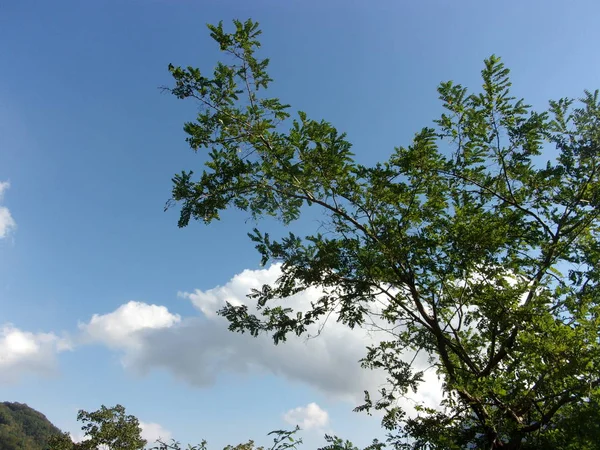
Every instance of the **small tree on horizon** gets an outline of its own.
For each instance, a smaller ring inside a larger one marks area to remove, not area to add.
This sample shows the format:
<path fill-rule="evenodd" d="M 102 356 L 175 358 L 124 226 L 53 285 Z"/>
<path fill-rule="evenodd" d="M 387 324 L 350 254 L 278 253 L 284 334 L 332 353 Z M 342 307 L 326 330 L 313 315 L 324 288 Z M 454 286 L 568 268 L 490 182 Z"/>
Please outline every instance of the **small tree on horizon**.
<path fill-rule="evenodd" d="M 79 411 L 77 418 L 83 424 L 81 429 L 84 433 L 84 440 L 75 444 L 67 432 L 53 437 L 49 443 L 50 450 L 95 450 L 99 449 L 118 450 L 143 450 L 148 442 L 140 436 L 142 431 L 139 421 L 135 416 L 126 414 L 125 408 L 118 404 L 110 408 L 103 405 L 98 411 L 88 412 L 84 410 Z"/>

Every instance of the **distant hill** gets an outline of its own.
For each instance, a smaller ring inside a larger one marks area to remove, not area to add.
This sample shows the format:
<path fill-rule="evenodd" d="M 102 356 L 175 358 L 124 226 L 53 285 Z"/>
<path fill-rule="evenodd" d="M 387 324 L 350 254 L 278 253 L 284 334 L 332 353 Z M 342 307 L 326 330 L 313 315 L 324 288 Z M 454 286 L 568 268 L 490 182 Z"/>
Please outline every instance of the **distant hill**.
<path fill-rule="evenodd" d="M 0 404 L 0 450 L 48 450 L 47 442 L 50 436 L 62 432 L 56 427 L 41 413 L 30 407 L 25 404 L 17 403 L 4 402 Z"/>

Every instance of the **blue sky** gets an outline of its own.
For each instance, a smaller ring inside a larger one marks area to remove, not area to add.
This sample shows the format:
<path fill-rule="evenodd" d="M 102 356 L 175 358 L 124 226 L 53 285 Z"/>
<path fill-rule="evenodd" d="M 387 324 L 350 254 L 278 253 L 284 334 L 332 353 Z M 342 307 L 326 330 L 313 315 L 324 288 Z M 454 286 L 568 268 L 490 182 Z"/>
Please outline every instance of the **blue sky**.
<path fill-rule="evenodd" d="M 334 432 L 363 444 L 380 433 L 377 420 L 351 412 L 362 389 L 378 384 L 378 374 L 363 374 L 355 363 L 369 337 L 335 328 L 319 342 L 298 342 L 274 349 L 267 339 L 249 343 L 245 336 L 230 335 L 213 312 L 225 300 L 242 299 L 249 286 L 272 278 L 277 268 L 260 270 L 258 256 L 246 236 L 249 225 L 242 214 L 232 212 L 208 228 L 198 223 L 178 230 L 176 209 L 163 213 L 173 175 L 183 169 L 200 168 L 204 159 L 187 148 L 181 124 L 193 118 L 195 106 L 159 92 L 158 86 L 169 85 L 168 63 L 211 69 L 219 56 L 204 24 L 250 17 L 262 23 L 264 54 L 272 59 L 273 93 L 315 119 L 325 118 L 347 133 L 362 163 L 385 159 L 395 146 L 408 144 L 412 135 L 441 112 L 435 89 L 439 81 L 451 79 L 477 89 L 483 59 L 495 52 L 511 69 L 515 93 L 541 109 L 550 98 L 580 95 L 584 89 L 600 88 L 600 61 L 597 57 L 599 3 L 595 0 L 461 1 L 236 0 L 214 1 L 170 0 L 3 1 L 0 8 L 0 194 L 0 400 L 27 402 L 69 432 L 77 432 L 76 411 L 120 403 L 147 424 L 147 432 L 167 432 L 185 443 L 207 438 L 213 449 L 252 438 L 263 443 L 266 432 L 302 421 L 307 429 L 302 435 L 310 446 L 320 443 L 323 432 Z"/>

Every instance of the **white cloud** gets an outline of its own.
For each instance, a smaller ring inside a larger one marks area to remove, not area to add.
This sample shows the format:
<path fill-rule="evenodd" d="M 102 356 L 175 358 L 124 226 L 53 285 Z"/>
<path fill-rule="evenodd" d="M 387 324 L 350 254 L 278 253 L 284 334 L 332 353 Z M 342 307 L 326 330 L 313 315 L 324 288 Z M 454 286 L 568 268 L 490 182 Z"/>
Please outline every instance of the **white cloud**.
<path fill-rule="evenodd" d="M 322 429 L 329 424 L 329 414 L 314 402 L 302 407 L 297 407 L 286 412 L 283 416 L 285 422 L 293 426 L 298 425 L 303 430 L 318 429 Z"/>
<path fill-rule="evenodd" d="M 260 288 L 266 283 L 272 283 L 280 276 L 280 265 L 274 265 L 263 270 L 246 270 L 236 275 L 227 284 L 210 289 L 179 293 L 180 297 L 188 299 L 200 313 L 196 316 L 180 317 L 169 312 L 167 307 L 131 302 L 108 314 L 93 316 L 89 323 L 79 325 L 86 339 L 103 343 L 122 352 L 122 361 L 125 367 L 141 375 L 156 369 L 166 369 L 177 378 L 195 386 L 203 387 L 210 386 L 223 373 L 268 373 L 310 386 L 331 397 L 350 401 L 355 405 L 363 400 L 363 392 L 366 388 L 374 394 L 386 381 L 383 372 L 360 368 L 359 360 L 366 355 L 366 346 L 377 342 L 384 337 L 375 331 L 357 328 L 352 330 L 331 318 L 319 336 L 312 339 L 291 335 L 285 343 L 275 346 L 269 336 L 264 335 L 254 338 L 246 334 L 232 333 L 227 328 L 228 322 L 216 313 L 227 302 L 238 305 L 248 303 L 250 311 L 255 311 L 252 300 L 248 301 L 246 295 L 254 288 Z M 285 305 L 298 310 L 305 310 L 322 295 L 318 289 L 312 289 L 280 301 Z M 439 398 L 439 384 L 428 383 L 422 387 L 428 391 L 418 395 L 417 399 Z M 416 360 L 423 363 L 421 369 L 426 366 L 425 357 Z M 311 333 L 316 334 L 317 328 L 312 328 Z"/>
<path fill-rule="evenodd" d="M 7 237 L 10 233 L 16 229 L 16 223 L 11 214 L 8 208 L 0 205 L 0 239 Z M 4 200 L 3 199 L 4 193 L 10 186 L 10 182 L 0 182 L 0 201 Z"/>
<path fill-rule="evenodd" d="M 60 352 L 71 348 L 68 339 L 60 338 L 52 333 L 34 333 L 23 331 L 10 324 L 4 324 L 0 330 L 0 383 L 12 383 L 18 381 L 25 373 L 32 373 L 44 375 L 53 374 L 56 370 L 56 355 Z"/>
<path fill-rule="evenodd" d="M 10 187 L 10 183 L 7 181 L 3 181 L 5 182 L 0 182 L 0 202 L 1 200 L 2 202 L 5 191 Z"/>
<path fill-rule="evenodd" d="M 153 444 L 160 438 L 163 442 L 167 442 L 171 439 L 172 435 L 170 431 L 166 429 L 158 423 L 151 423 L 140 421 L 140 426 L 142 429 L 141 435 L 143 439 L 147 440 L 148 444 Z"/>
<path fill-rule="evenodd" d="M 180 316 L 171 314 L 165 306 L 149 305 L 145 303 L 130 301 L 111 313 L 102 315 L 94 314 L 88 324 L 79 324 L 79 328 L 84 332 L 84 337 L 88 340 L 103 343 L 110 347 L 117 348 L 135 346 L 145 330 L 154 330 L 170 327 L 181 320 Z"/>
<path fill-rule="evenodd" d="M 213 383 L 221 372 L 248 373 L 269 373 L 312 386 L 327 394 L 355 402 L 362 399 L 362 390 L 379 386 L 384 381 L 383 374 L 361 369 L 358 361 L 365 355 L 365 345 L 372 341 L 366 330 L 352 330 L 332 320 L 317 339 L 291 336 L 285 344 L 275 346 L 269 335 L 252 338 L 246 334 L 232 333 L 227 328 L 227 321 L 215 313 L 227 302 L 241 304 L 247 301 L 246 296 L 252 288 L 259 288 L 265 283 L 273 283 L 280 273 L 278 265 L 263 270 L 246 270 L 232 278 L 226 285 L 205 291 L 197 290 L 191 293 L 180 293 L 180 297 L 188 298 L 201 314 L 184 318 L 172 314 L 164 307 L 131 302 L 108 314 L 94 315 L 88 324 L 79 324 L 87 338 L 104 343 L 123 352 L 122 360 L 125 366 L 141 374 L 160 368 L 167 369 L 176 377 L 196 386 L 207 386 Z M 287 305 L 304 309 L 319 297 L 319 291 L 314 289 L 285 300 Z"/>
<path fill-rule="evenodd" d="M 82 431 L 76 431 L 78 432 L 69 433 L 69 436 L 74 443 L 80 443 L 84 441 L 86 436 L 85 437 L 85 433 Z"/>

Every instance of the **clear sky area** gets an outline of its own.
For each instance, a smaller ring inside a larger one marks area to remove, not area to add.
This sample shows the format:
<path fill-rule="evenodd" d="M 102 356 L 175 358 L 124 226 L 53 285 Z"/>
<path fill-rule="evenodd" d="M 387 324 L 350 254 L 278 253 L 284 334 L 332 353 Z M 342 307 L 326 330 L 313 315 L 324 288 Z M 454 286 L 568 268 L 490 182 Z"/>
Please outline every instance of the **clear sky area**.
<path fill-rule="evenodd" d="M 583 90 L 600 88 L 600 60 L 598 56 L 600 4 L 597 0 L 418 1 L 390 0 L 195 0 L 1 0 L 0 15 L 0 401 L 21 401 L 43 412 L 56 425 L 78 437 L 77 411 L 121 404 L 142 421 L 146 438 L 173 437 L 187 444 L 206 439 L 214 449 L 252 439 L 267 444 L 266 432 L 299 424 L 308 449 L 323 443 L 323 433 L 336 434 L 363 445 L 382 435 L 378 418 L 352 412 L 365 389 L 378 388 L 381 374 L 364 371 L 358 364 L 371 337 L 334 324 L 317 339 L 300 339 L 275 347 L 268 337 L 256 339 L 228 332 L 226 321 L 214 313 L 227 301 L 244 301 L 249 290 L 277 278 L 278 266 L 260 267 L 260 258 L 246 234 L 253 225 L 244 213 L 230 212 L 208 227 L 198 222 L 179 230 L 177 209 L 162 211 L 170 195 L 172 175 L 185 169 L 201 170 L 205 155 L 191 151 L 185 141 L 183 122 L 194 119 L 196 104 L 178 100 L 158 89 L 171 83 L 167 64 L 198 67 L 210 71 L 221 55 L 204 25 L 238 18 L 258 20 L 263 30 L 261 54 L 271 59 L 272 94 L 315 119 L 325 119 L 347 133 L 357 159 L 366 164 L 387 159 L 395 146 L 408 145 L 413 135 L 441 114 L 437 83 L 450 79 L 478 90 L 484 58 L 496 53 L 511 70 L 514 94 L 541 110 L 550 99 L 581 96 Z M 438 396 L 434 380 L 429 396 L 433 402 Z"/>

